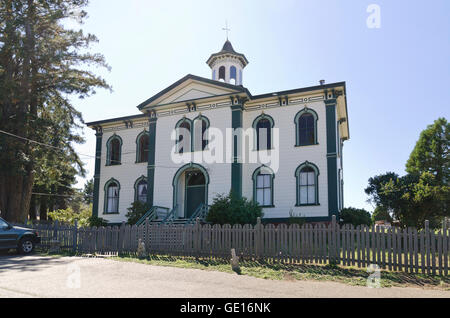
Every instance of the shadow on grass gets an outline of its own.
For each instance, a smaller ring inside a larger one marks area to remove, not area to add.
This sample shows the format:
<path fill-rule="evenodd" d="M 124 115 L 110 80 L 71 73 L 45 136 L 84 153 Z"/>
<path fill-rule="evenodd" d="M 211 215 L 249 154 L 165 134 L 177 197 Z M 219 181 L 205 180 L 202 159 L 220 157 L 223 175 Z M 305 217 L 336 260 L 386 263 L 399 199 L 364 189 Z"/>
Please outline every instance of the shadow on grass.
<path fill-rule="evenodd" d="M 247 274 L 266 272 L 282 274 L 281 277 L 292 280 L 299 277 L 352 282 L 359 282 L 359 284 L 364 284 L 371 274 L 365 268 L 345 267 L 337 265 L 321 265 L 290 263 L 272 262 L 244 259 L 239 261 L 240 271 L 238 274 L 249 273 Z M 450 287 L 450 277 L 436 276 L 417 273 L 410 273 L 381 270 L 380 273 L 383 286 L 409 286 Z M 223 259 L 218 259 L 200 258 L 179 256 L 157 255 L 150 255 L 144 260 L 159 262 L 163 262 L 170 266 L 172 263 L 183 262 L 194 267 L 200 265 L 208 268 L 230 266 L 231 271 L 230 261 Z M 119 255 L 119 258 L 127 258 L 131 255 Z"/>

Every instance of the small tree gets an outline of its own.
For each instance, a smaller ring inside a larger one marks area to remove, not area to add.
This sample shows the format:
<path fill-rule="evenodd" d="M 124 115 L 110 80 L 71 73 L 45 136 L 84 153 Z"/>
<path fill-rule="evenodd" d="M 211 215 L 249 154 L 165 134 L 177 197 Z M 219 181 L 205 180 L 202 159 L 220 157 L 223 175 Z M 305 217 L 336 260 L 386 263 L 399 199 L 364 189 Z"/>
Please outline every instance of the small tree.
<path fill-rule="evenodd" d="M 341 220 L 342 218 L 341 224 L 353 224 L 354 226 L 361 225 L 365 225 L 370 226 L 372 222 L 370 213 L 364 209 L 360 209 L 349 207 L 350 208 L 345 208 L 341 210 L 340 215 Z"/>
<path fill-rule="evenodd" d="M 435 178 L 436 185 L 448 185 L 450 180 L 450 125 L 445 118 L 439 118 L 431 125 L 421 132 L 420 136 L 406 164 L 406 171 L 410 174 L 421 175 L 425 172 L 430 172 Z"/>
<path fill-rule="evenodd" d="M 136 224 L 139 219 L 149 210 L 149 207 L 147 203 L 143 203 L 139 201 L 136 201 L 132 203 L 131 207 L 127 209 L 128 211 L 126 215 L 127 221 L 127 223 L 132 225 Z"/>
<path fill-rule="evenodd" d="M 206 221 L 216 224 L 231 224 L 229 225 L 238 224 L 256 224 L 257 218 L 263 215 L 261 206 L 254 202 L 244 197 L 238 198 L 231 192 L 227 195 L 219 194 L 213 199 L 213 203 L 209 209 Z"/>

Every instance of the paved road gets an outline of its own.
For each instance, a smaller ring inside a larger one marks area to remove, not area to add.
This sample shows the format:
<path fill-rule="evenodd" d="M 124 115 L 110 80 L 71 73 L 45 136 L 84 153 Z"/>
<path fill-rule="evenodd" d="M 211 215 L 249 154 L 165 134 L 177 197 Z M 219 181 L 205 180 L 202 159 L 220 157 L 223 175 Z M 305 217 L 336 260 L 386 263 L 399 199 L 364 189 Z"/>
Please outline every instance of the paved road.
<path fill-rule="evenodd" d="M 366 287 L 345 285 L 340 283 L 312 281 L 281 281 L 267 280 L 227 273 L 201 270 L 154 266 L 129 262 L 122 262 L 105 259 L 95 258 L 65 257 L 57 258 L 42 256 L 30 256 L 8 255 L 0 257 L 0 297 L 161 297 L 319 297 L 450 297 L 450 292 L 444 291 L 415 288 L 391 288 L 371 289 Z"/>

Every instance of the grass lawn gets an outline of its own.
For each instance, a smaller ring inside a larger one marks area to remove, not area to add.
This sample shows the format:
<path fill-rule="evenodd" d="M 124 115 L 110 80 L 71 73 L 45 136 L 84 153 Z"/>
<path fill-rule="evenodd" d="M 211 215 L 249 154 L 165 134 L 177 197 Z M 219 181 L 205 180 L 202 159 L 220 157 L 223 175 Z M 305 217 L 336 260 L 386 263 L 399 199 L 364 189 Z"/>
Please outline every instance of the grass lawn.
<path fill-rule="evenodd" d="M 298 264 L 290 264 L 271 262 L 261 262 L 244 260 L 240 262 L 240 270 L 239 275 L 246 275 L 264 279 L 283 280 L 287 280 L 291 281 L 302 280 L 333 281 L 353 285 L 366 286 L 367 278 L 371 275 L 364 268 L 352 267 L 346 267 L 339 265 L 320 265 Z M 130 262 L 159 266 L 166 266 L 225 272 L 237 274 L 232 269 L 229 261 L 217 259 L 199 258 L 178 256 L 160 255 L 151 255 L 143 259 L 128 255 L 120 255 L 118 256 L 100 256 L 117 261 Z M 450 277 L 435 276 L 423 274 L 418 274 L 381 270 L 381 287 L 409 287 L 430 288 L 450 291 Z M 56 257 L 67 256 L 75 256 L 70 252 L 62 252 L 58 254 L 49 254 L 46 252 L 37 252 L 39 255 Z"/>
<path fill-rule="evenodd" d="M 259 278 L 278 280 L 309 280 L 332 281 L 354 285 L 366 286 L 367 280 L 370 274 L 365 270 L 360 268 L 324 265 L 285 264 L 281 263 L 268 263 L 252 261 L 240 261 L 240 275 L 247 275 Z M 161 255 L 153 255 L 144 259 L 140 259 L 136 257 L 124 256 L 119 256 L 111 257 L 111 259 L 119 261 L 125 261 L 158 266 L 169 266 L 183 268 L 190 268 L 233 273 L 230 263 L 222 260 L 201 259 L 197 259 L 189 257 L 177 257 Z M 446 290 L 450 290 L 450 277 L 431 276 L 420 274 L 414 274 L 381 270 L 381 287 L 390 287 L 394 286 L 432 288 Z"/>

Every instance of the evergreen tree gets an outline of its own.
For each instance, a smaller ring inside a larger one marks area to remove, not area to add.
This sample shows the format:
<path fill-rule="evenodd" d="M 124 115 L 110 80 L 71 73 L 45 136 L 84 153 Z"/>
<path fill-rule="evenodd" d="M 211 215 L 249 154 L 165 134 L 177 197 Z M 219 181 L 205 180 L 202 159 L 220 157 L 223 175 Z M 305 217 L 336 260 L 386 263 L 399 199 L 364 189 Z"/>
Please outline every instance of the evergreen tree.
<path fill-rule="evenodd" d="M 89 96 L 94 93 L 96 88 L 110 88 L 106 82 L 85 66 L 97 66 L 109 68 L 101 54 L 92 54 L 87 51 L 91 43 L 97 42 L 97 38 L 91 34 L 84 34 L 82 30 L 65 29 L 63 22 L 67 19 L 77 19 L 81 24 L 86 17 L 86 12 L 82 10 L 87 4 L 88 0 L 2 0 L 0 4 L 0 129 L 20 137 L 0 133 L 0 215 L 10 221 L 17 222 L 24 221 L 29 211 L 32 189 L 36 179 L 44 179 L 44 174 L 41 169 L 60 170 L 61 166 L 51 168 L 57 159 L 63 161 L 66 168 L 70 165 L 80 172 L 81 162 L 70 144 L 84 140 L 73 130 L 82 120 L 81 114 L 75 110 L 68 96 L 74 94 L 82 98 Z M 56 148 L 44 147 L 25 139 L 49 143 Z"/>

